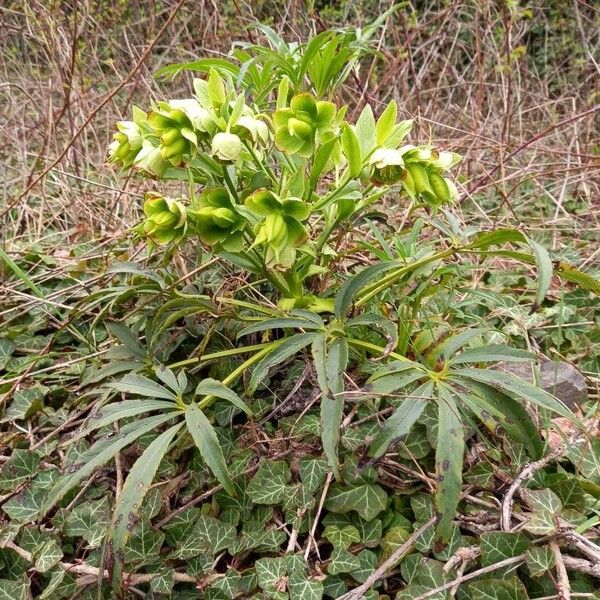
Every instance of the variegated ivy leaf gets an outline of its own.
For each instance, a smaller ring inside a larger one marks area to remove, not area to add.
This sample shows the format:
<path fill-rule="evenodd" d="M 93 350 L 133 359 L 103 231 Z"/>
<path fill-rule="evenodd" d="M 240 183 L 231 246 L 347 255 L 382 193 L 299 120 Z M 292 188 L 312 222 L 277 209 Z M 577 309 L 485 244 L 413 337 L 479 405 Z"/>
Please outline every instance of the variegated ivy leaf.
<path fill-rule="evenodd" d="M 567 455 L 569 459 L 581 475 L 595 483 L 600 485 L 600 439 L 596 438 L 591 438 L 585 444 L 579 445 L 573 445 L 570 449 Z"/>
<path fill-rule="evenodd" d="M 478 580 L 468 585 L 465 590 L 471 600 L 528 600 L 529 596 L 526 589 L 521 581 L 515 575 L 504 579 L 486 579 Z"/>
<path fill-rule="evenodd" d="M 322 582 L 312 579 L 307 578 L 303 574 L 293 573 L 289 576 L 288 587 L 289 596 L 290 600 L 320 600 L 323 596 L 324 591 Z"/>
<path fill-rule="evenodd" d="M 522 528 L 529 532 L 536 535 L 548 535 L 556 532 L 557 528 L 555 518 L 556 517 L 555 513 L 545 510 L 538 510 L 538 511 L 528 514 L 528 519 L 524 524 Z"/>
<path fill-rule="evenodd" d="M 325 507 L 329 510 L 333 512 L 344 514 L 354 510 L 363 518 L 368 521 L 373 519 L 386 508 L 388 499 L 387 494 L 378 484 L 364 484 L 360 485 L 346 486 L 339 484 L 333 484 L 330 489 L 325 502 Z"/>
<path fill-rule="evenodd" d="M 346 549 L 354 543 L 359 543 L 361 540 L 360 534 L 357 528 L 352 525 L 347 525 L 343 527 L 340 527 L 333 525 L 326 527 L 323 533 L 323 537 L 330 541 L 333 546 Z"/>
<path fill-rule="evenodd" d="M 335 575 L 343 573 L 352 573 L 360 568 L 360 562 L 357 557 L 346 550 L 338 547 L 332 551 L 330 558 L 330 562 L 326 571 L 331 575 Z"/>
<path fill-rule="evenodd" d="M 11 498 L 2 505 L 2 510 L 14 521 L 20 523 L 26 523 L 34 521 L 39 513 L 43 502 L 47 495 L 48 491 L 46 488 L 40 485 L 34 480 L 28 487 Z"/>
<path fill-rule="evenodd" d="M 235 527 L 218 519 L 209 516 L 201 515 L 197 520 L 193 528 L 184 540 L 182 544 L 173 553 L 173 558 L 186 559 L 204 553 L 216 554 L 233 544 L 237 535 Z"/>
<path fill-rule="evenodd" d="M 36 551 L 34 556 L 35 560 L 34 568 L 41 573 L 46 573 L 56 565 L 63 557 L 63 553 L 61 548 L 55 539 L 53 538 L 48 540 Z"/>
<path fill-rule="evenodd" d="M 481 550 L 481 562 L 482 566 L 486 566 L 495 564 L 505 559 L 517 556 L 526 551 L 530 547 L 530 542 L 528 538 L 524 533 L 516 532 L 487 532 L 482 534 L 480 538 Z"/>
<path fill-rule="evenodd" d="M 524 498 L 530 509 L 534 512 L 546 511 L 555 514 L 562 510 L 562 504 L 559 497 L 550 489 L 543 489 L 541 490 L 525 490 Z"/>
<path fill-rule="evenodd" d="M 163 569 L 157 573 L 150 582 L 151 591 L 157 594 L 161 594 L 170 595 L 174 584 L 174 569 Z"/>
<path fill-rule="evenodd" d="M 29 596 L 29 585 L 28 581 L 16 581 L 4 579 L 0 579 L 0 600 L 26 600 Z"/>
<path fill-rule="evenodd" d="M 364 583 L 372 574 L 375 570 L 378 564 L 377 556 L 372 550 L 363 549 L 357 556 L 359 563 L 359 567 L 350 574 L 358 583 Z"/>
<path fill-rule="evenodd" d="M 40 457 L 37 453 L 22 449 L 15 449 L 12 453 L 9 459 L 3 466 L 0 472 L 0 491 L 9 490 L 15 490 L 18 485 L 34 475 L 40 463 Z"/>
<path fill-rule="evenodd" d="M 385 560 L 391 556 L 395 550 L 404 544 L 410 536 L 410 531 L 402 527 L 396 526 L 387 531 L 381 543 L 382 553 L 382 559 Z"/>
<path fill-rule="evenodd" d="M 285 558 L 281 557 L 277 557 L 273 558 L 262 558 L 256 561 L 255 567 L 258 585 L 261 589 L 266 590 L 278 589 L 281 585 L 283 579 L 287 572 L 287 567 Z"/>
<path fill-rule="evenodd" d="M 95 548 L 99 546 L 106 534 L 110 519 L 110 509 L 108 497 L 105 496 L 99 500 L 85 502 L 79 505 L 69 512 L 64 523 L 63 531 L 65 535 L 75 537 L 82 537 L 88 544 L 88 548 Z"/>
<path fill-rule="evenodd" d="M 29 418 L 38 412 L 43 409 L 43 399 L 49 388 L 39 385 L 28 388 L 20 389 L 15 392 L 13 401 L 6 410 L 3 417 L 0 422 L 5 422 L 10 421 L 21 420 Z"/>
<path fill-rule="evenodd" d="M 326 460 L 318 458 L 303 458 L 300 462 L 299 472 L 301 480 L 307 491 L 312 492 L 316 491 L 320 487 L 324 480 L 327 472 L 327 464 Z"/>
<path fill-rule="evenodd" d="M 277 504 L 285 500 L 287 493 L 287 485 L 291 478 L 291 472 L 287 464 L 283 461 L 268 461 L 263 463 L 257 472 L 252 478 L 247 488 L 247 493 L 255 504 Z"/>
<path fill-rule="evenodd" d="M 48 584 L 40 596 L 38 600 L 55 600 L 59 598 L 71 598 L 75 593 L 77 586 L 75 577 L 68 573 L 62 569 L 58 569 L 52 572 L 49 583 Z"/>
<path fill-rule="evenodd" d="M 128 540 L 124 553 L 126 563 L 137 562 L 145 563 L 156 559 L 164 540 L 164 534 L 153 529 L 150 522 L 144 519 L 137 524 Z"/>
<path fill-rule="evenodd" d="M 180 542 L 188 538 L 193 527 L 201 513 L 200 509 L 196 507 L 190 507 L 175 515 L 162 529 L 165 531 L 166 541 L 171 546 L 175 546 Z"/>
<path fill-rule="evenodd" d="M 554 554 L 549 546 L 535 546 L 527 550 L 525 556 L 526 563 L 531 576 L 534 577 L 539 577 L 553 568 L 555 564 L 555 559 Z"/>

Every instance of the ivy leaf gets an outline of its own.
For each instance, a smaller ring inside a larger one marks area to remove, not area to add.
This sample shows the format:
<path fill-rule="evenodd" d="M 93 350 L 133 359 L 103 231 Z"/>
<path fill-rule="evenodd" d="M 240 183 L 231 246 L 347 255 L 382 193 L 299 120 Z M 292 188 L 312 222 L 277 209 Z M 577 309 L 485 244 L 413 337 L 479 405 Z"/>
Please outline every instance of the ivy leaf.
<path fill-rule="evenodd" d="M 33 476 L 35 474 L 40 463 L 40 457 L 37 453 L 22 449 L 14 449 L 8 461 L 4 464 L 0 473 L 0 490 L 15 490 L 19 484 Z"/>
<path fill-rule="evenodd" d="M 44 543 L 35 553 L 35 561 L 34 568 L 41 573 L 46 573 L 55 566 L 56 566 L 63 556 L 62 550 L 55 539 L 51 538 Z"/>
<path fill-rule="evenodd" d="M 63 528 L 63 533 L 68 536 L 75 537 L 81 537 L 87 542 L 90 549 L 97 548 L 107 533 L 107 529 L 110 522 L 109 498 L 105 496 L 97 501 L 89 501 L 77 506 L 68 513 Z"/>
<path fill-rule="evenodd" d="M 237 536 L 235 527 L 218 519 L 205 515 L 201 515 L 196 522 L 193 528 L 180 547 L 175 550 L 173 557 L 184 560 L 205 553 L 215 554 L 232 545 L 235 541 Z"/>
<path fill-rule="evenodd" d="M 468 585 L 466 592 L 471 600 L 528 600 L 529 596 L 526 589 L 519 579 L 515 576 L 504 579 L 486 579 L 477 581 Z"/>
<path fill-rule="evenodd" d="M 39 598 L 39 600 L 55 600 L 59 598 L 71 598 L 74 596 L 77 586 L 75 578 L 72 575 L 61 569 L 57 569 L 51 573 L 50 581 Z"/>
<path fill-rule="evenodd" d="M 290 577 L 288 585 L 290 600 L 321 600 L 324 592 L 323 584 L 319 581 L 307 578 L 294 572 Z"/>
<path fill-rule="evenodd" d="M 276 589 L 278 585 L 286 574 L 287 571 L 285 558 L 281 557 L 274 558 L 261 558 L 256 561 L 255 566 L 258 584 L 259 587 L 264 590 L 271 590 Z"/>
<path fill-rule="evenodd" d="M 341 547 L 334 547 L 333 553 L 331 553 L 329 565 L 327 569 L 328 574 L 333 575 L 344 573 L 352 573 L 360 568 L 360 562 L 357 557 Z"/>
<path fill-rule="evenodd" d="M 164 534 L 153 529 L 149 520 L 144 519 L 137 524 L 128 540 L 124 550 L 124 558 L 126 563 L 136 562 L 140 563 L 144 563 L 156 560 L 164 540 Z"/>
<path fill-rule="evenodd" d="M 28 582 L 15 581 L 4 579 L 0 579 L 0 600 L 27 600 L 29 596 L 29 586 Z"/>
<path fill-rule="evenodd" d="M 328 525 L 323 532 L 323 537 L 330 541 L 333 546 L 337 548 L 347 549 L 351 545 L 354 543 L 359 543 L 361 540 L 360 534 L 357 528 L 352 525 L 347 525 L 343 527 L 340 527 L 336 525 Z"/>
<path fill-rule="evenodd" d="M 361 517 L 368 521 L 373 519 L 387 507 L 387 494 L 378 484 L 364 484 L 360 485 L 346 486 L 339 484 L 335 484 L 331 486 L 325 502 L 325 507 L 329 510 L 335 513 L 345 514 L 353 510 L 357 512 Z"/>
<path fill-rule="evenodd" d="M 14 521 L 20 523 L 26 523 L 34 521 L 37 516 L 48 493 L 46 488 L 36 484 L 35 479 L 27 489 L 20 492 L 11 498 L 2 505 L 2 510 Z"/>
<path fill-rule="evenodd" d="M 150 587 L 153 593 L 158 594 L 170 595 L 174 584 L 174 569 L 163 569 L 155 575 L 150 582 Z"/>
<path fill-rule="evenodd" d="M 378 563 L 377 555 L 372 551 L 364 548 L 357 556 L 359 563 L 359 567 L 351 573 L 352 578 L 358 582 L 363 583 L 370 577 L 377 567 Z"/>
<path fill-rule="evenodd" d="M 525 490 L 525 501 L 532 511 L 537 512 L 545 511 L 550 513 L 555 514 L 561 511 L 563 507 L 559 497 L 550 489 L 544 489 L 540 490 Z"/>
<path fill-rule="evenodd" d="M 327 472 L 327 463 L 325 460 L 318 458 L 303 458 L 300 462 L 299 470 L 302 483 L 309 493 L 313 493 L 320 487 L 324 480 Z"/>
<path fill-rule="evenodd" d="M 530 547 L 530 542 L 525 534 L 518 532 L 487 532 L 480 535 L 481 555 L 481 564 L 485 567 L 499 562 L 505 559 L 517 556 L 526 551 Z"/>
<path fill-rule="evenodd" d="M 287 493 L 287 485 L 291 478 L 291 473 L 287 464 L 283 461 L 275 461 L 271 462 L 264 462 L 255 475 L 251 479 L 247 488 L 247 492 L 253 502 L 257 504 L 277 504 L 283 502 Z"/>
<path fill-rule="evenodd" d="M 554 554 L 549 546 L 534 546 L 527 550 L 525 554 L 525 558 L 527 566 L 532 577 L 540 577 L 549 571 L 554 568 L 555 562 Z"/>
<path fill-rule="evenodd" d="M 43 400 L 45 395 L 48 390 L 44 386 L 36 385 L 29 388 L 20 389 L 15 392 L 13 401 L 9 407 L 7 408 L 1 421 L 3 422 L 28 419 L 43 409 Z"/>

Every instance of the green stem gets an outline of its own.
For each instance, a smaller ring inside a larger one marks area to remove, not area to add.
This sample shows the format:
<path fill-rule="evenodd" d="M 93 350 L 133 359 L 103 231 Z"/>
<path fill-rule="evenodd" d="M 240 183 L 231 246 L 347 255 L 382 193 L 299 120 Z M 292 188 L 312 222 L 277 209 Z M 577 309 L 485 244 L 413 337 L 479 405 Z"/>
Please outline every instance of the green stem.
<path fill-rule="evenodd" d="M 211 360 L 230 356 L 234 356 L 245 353 L 272 347 L 274 343 L 278 343 L 279 341 L 275 342 L 268 342 L 247 346 L 240 348 L 234 348 L 217 352 L 202 355 L 202 356 L 190 358 L 168 365 L 170 369 L 178 368 Z"/>
<path fill-rule="evenodd" d="M 223 385 L 227 386 L 236 380 L 240 376 L 250 367 L 261 359 L 284 340 L 283 339 L 267 344 L 269 345 L 258 352 L 248 359 L 233 371 L 222 381 Z M 216 399 L 214 396 L 208 395 L 199 403 L 199 407 L 202 409 L 210 405 Z"/>
<path fill-rule="evenodd" d="M 375 296 L 394 284 L 408 272 L 427 264 L 447 257 L 455 253 L 457 248 L 453 247 L 446 250 L 442 251 L 415 261 L 392 272 L 385 276 L 379 281 L 364 288 L 357 293 L 357 300 L 354 305 L 358 307 L 362 306 Z"/>

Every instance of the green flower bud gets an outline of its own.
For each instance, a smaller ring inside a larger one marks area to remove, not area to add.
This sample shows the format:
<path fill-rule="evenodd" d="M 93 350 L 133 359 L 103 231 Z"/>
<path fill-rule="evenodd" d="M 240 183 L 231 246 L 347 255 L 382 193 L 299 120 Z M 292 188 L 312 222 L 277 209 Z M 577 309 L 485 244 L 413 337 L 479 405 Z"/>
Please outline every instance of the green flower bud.
<path fill-rule="evenodd" d="M 234 252 L 241 250 L 243 242 L 243 231 L 245 224 L 245 220 L 236 210 L 226 189 L 222 188 L 208 188 L 203 191 L 198 202 L 198 210 L 189 212 L 195 231 L 202 242 L 213 247 L 218 251 L 224 250 Z"/>
<path fill-rule="evenodd" d="M 275 143 L 279 149 L 290 154 L 297 153 L 305 157 L 311 156 L 316 145 L 320 140 L 321 135 L 332 128 L 336 113 L 336 107 L 332 102 L 318 101 L 309 93 L 302 93 L 293 97 L 289 107 L 278 109 L 273 116 L 275 127 Z"/>
<path fill-rule="evenodd" d="M 214 137 L 212 141 L 211 154 L 220 160 L 227 162 L 234 162 L 240 157 L 242 150 L 242 144 L 240 138 L 235 134 L 223 132 L 219 132 Z"/>
<path fill-rule="evenodd" d="M 134 229 L 139 234 L 148 236 L 152 242 L 163 245 L 173 242 L 178 242 L 182 240 L 187 231 L 187 212 L 185 207 L 180 200 L 176 200 L 164 197 L 158 194 L 152 192 L 145 195 L 144 212 L 147 218 Z"/>

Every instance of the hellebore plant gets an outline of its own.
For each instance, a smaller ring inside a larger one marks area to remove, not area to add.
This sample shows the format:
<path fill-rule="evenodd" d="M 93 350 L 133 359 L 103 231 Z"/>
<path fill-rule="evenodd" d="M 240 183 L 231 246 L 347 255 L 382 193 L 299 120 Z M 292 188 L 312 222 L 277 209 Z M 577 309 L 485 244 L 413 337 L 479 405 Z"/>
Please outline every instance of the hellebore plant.
<path fill-rule="evenodd" d="M 334 92 L 355 66 L 367 43 L 354 32 L 324 32 L 306 44 L 288 44 L 265 28 L 273 48 L 247 47 L 236 54 L 238 61 L 202 60 L 167 71 L 201 70 L 206 77 L 195 79 L 193 98 L 158 102 L 146 112 L 135 107 L 132 121 L 118 123 L 108 160 L 151 182 L 144 204 L 145 219 L 134 230 L 153 250 L 164 245 L 168 257 L 179 247 L 220 258 L 198 268 L 226 262 L 243 271 L 248 285 L 231 295 L 211 296 L 181 290 L 170 301 L 163 286 L 156 291 L 156 303 L 144 317 L 146 345 L 151 349 L 179 320 L 204 314 L 210 323 L 196 352 L 166 366 L 138 344 L 138 337 L 119 324 L 110 329 L 124 343 L 96 380 L 132 371 L 109 388 L 139 397 L 109 404 L 79 437 L 134 415 L 139 418 L 123 426 L 115 438 L 97 442 L 77 458 L 83 466 L 58 478 L 41 510 L 47 512 L 97 467 L 147 432 L 170 423 L 135 462 L 119 498 L 112 540 L 117 581 L 124 564 L 118 559 L 129 535 L 128 522 L 135 517 L 163 456 L 175 438 L 184 446 L 180 430 L 193 440 L 206 464 L 228 493 L 235 492 L 210 410 L 216 399 L 231 404 L 236 412 L 252 415 L 254 394 L 276 367 L 309 352 L 320 391 L 320 427 L 324 455 L 338 482 L 344 478 L 344 454 L 339 442 L 347 402 L 369 407 L 382 425 L 374 439 L 367 439 L 369 461 L 376 461 L 426 413 L 436 419 L 437 528 L 436 543 L 444 545 L 452 534 L 461 491 L 465 429 L 478 421 L 494 435 L 500 431 L 520 442 L 537 458 L 544 446 L 524 404 L 574 420 L 569 410 L 549 393 L 484 366 L 497 361 L 530 361 L 533 355 L 498 342 L 502 334 L 480 329 L 452 330 L 449 309 L 440 309 L 432 323 L 427 312 L 437 299 L 451 297 L 457 287 L 458 261 L 499 256 L 538 266 L 539 278 L 533 309 L 543 302 L 554 274 L 599 294 L 600 285 L 589 276 L 561 262 L 555 272 L 547 251 L 520 231 L 505 229 L 480 233 L 462 228 L 449 210 L 458 195 L 451 171 L 461 156 L 432 144 L 406 144 L 413 120 L 399 120 L 396 102 L 389 102 L 376 119 L 368 103 L 355 121 L 347 119 L 348 107 L 337 105 Z M 233 357 L 240 362 L 218 380 L 205 376 L 193 389 L 184 368 L 194 365 L 194 376 L 207 363 Z M 369 218 L 384 199 L 389 222 L 413 220 L 403 231 L 388 236 Z M 162 183 L 181 189 L 176 200 L 160 190 Z M 212 334 L 217 328 L 229 347 L 212 346 Z M 422 240 L 419 232 L 425 227 L 436 234 Z M 509 243 L 522 249 L 494 248 Z"/>

